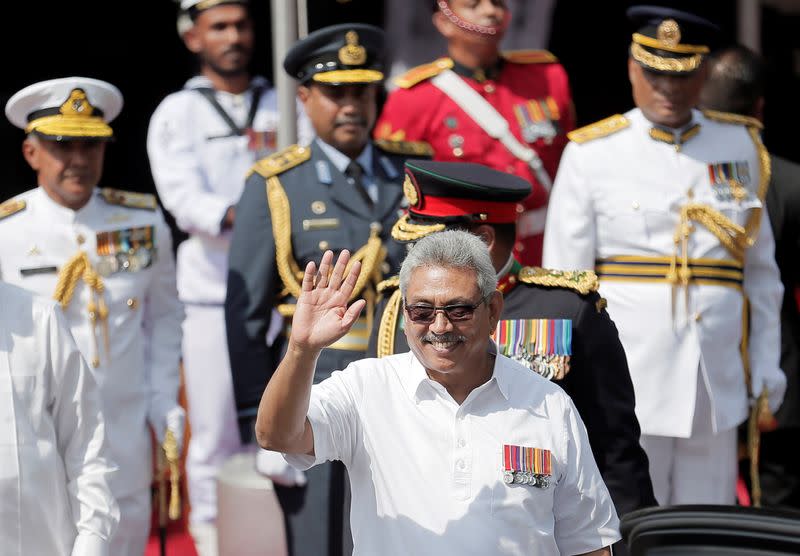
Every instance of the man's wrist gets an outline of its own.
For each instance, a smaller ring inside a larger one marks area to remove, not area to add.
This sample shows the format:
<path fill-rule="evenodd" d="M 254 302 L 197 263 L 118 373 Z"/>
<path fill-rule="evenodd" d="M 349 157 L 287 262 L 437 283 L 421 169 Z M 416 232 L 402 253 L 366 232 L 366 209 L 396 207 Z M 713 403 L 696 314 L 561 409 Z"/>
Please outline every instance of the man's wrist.
<path fill-rule="evenodd" d="M 307 346 L 299 345 L 290 338 L 287 347 L 287 355 L 295 358 L 301 361 L 316 361 L 323 349 L 317 348 L 312 348 Z"/>

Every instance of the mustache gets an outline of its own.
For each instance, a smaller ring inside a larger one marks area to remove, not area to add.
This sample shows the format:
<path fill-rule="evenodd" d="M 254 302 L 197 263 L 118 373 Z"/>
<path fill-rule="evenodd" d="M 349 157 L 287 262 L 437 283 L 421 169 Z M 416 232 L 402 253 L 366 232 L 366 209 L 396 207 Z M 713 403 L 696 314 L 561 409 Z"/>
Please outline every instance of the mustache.
<path fill-rule="evenodd" d="M 337 127 L 345 125 L 354 125 L 362 127 L 367 127 L 367 122 L 365 118 L 360 116 L 358 117 L 345 117 L 337 118 L 334 122 L 334 126 Z"/>
<path fill-rule="evenodd" d="M 466 341 L 466 337 L 462 335 L 453 333 L 449 333 L 440 335 L 433 333 L 428 332 L 422 339 L 423 342 L 432 343 L 437 342 L 441 343 L 458 342 L 462 342 Z"/>
<path fill-rule="evenodd" d="M 226 55 L 232 53 L 246 54 L 248 50 L 243 46 L 243 45 L 235 44 L 223 51 L 223 55 Z"/>

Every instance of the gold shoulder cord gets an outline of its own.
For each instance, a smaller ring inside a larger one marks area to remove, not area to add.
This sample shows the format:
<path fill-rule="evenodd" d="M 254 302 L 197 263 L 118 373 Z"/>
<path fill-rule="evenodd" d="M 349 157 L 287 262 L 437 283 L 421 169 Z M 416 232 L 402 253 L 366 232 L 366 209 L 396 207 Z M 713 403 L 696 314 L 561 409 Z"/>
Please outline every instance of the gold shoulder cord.
<path fill-rule="evenodd" d="M 390 297 L 386 305 L 380 321 L 377 342 L 377 355 L 379 358 L 394 354 L 394 348 L 396 328 L 400 310 L 401 298 L 402 300 L 401 292 L 398 288 Z"/>
<path fill-rule="evenodd" d="M 96 369 L 100 364 L 99 352 L 96 329 L 98 320 L 101 322 L 107 359 L 110 361 L 110 345 L 108 325 L 108 310 L 104 298 L 104 284 L 102 278 L 93 268 L 86 252 L 80 251 L 63 266 L 59 274 L 57 283 L 53 298 L 65 309 L 69 306 L 78 283 L 82 278 L 90 290 L 90 300 L 87 307 L 89 318 L 92 328 L 93 348 L 94 354 L 91 363 Z"/>
<path fill-rule="evenodd" d="M 291 214 L 288 198 L 278 178 L 274 176 L 267 179 L 266 183 L 268 204 L 272 217 L 272 223 L 276 252 L 276 259 L 279 275 L 288 294 L 296 298 L 300 296 L 303 272 L 299 267 L 293 255 L 291 241 Z M 346 273 L 356 261 L 361 261 L 362 269 L 349 301 L 353 300 L 362 293 L 367 281 L 371 279 L 376 282 L 381 279 L 379 268 L 386 255 L 378 230 L 373 230 L 367 243 L 351 257 Z M 294 312 L 294 306 L 289 304 L 278 305 L 279 312 L 285 316 L 292 316 Z"/>
<path fill-rule="evenodd" d="M 763 143 L 760 136 L 758 127 L 748 125 L 747 130 L 758 152 L 760 167 L 760 179 L 757 194 L 758 199 L 763 203 L 765 199 L 769 186 L 771 178 L 771 161 L 769 153 Z M 745 227 L 749 238 L 754 243 L 760 227 L 763 208 L 755 208 L 750 215 Z"/>

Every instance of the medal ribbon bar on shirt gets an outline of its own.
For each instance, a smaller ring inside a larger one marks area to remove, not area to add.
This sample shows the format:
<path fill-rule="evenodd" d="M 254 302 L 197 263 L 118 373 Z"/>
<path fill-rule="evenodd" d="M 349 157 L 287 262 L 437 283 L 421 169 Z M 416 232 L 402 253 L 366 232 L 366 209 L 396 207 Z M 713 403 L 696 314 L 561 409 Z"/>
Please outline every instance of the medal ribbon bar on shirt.
<path fill-rule="evenodd" d="M 548 485 L 548 479 L 552 474 L 551 451 L 544 449 L 518 446 L 514 445 L 503 445 L 503 452 L 504 459 L 503 476 L 505 484 L 526 484 L 545 489 Z"/>

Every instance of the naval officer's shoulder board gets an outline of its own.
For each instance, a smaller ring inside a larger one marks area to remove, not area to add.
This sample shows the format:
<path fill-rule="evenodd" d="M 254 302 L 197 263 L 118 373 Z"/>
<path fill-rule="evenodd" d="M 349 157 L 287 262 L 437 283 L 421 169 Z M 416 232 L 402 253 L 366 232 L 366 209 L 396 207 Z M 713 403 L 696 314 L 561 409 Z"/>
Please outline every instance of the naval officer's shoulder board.
<path fill-rule="evenodd" d="M 155 211 L 158 205 L 155 195 L 109 188 L 102 188 L 98 191 L 105 202 L 111 205 L 120 206 L 128 208 Z"/>
<path fill-rule="evenodd" d="M 599 287 L 599 281 L 597 276 L 594 271 L 589 270 L 573 271 L 566 271 L 542 268 L 540 267 L 523 267 L 518 274 L 518 282 L 526 284 L 545 287 L 569 289 L 576 292 L 581 295 L 586 295 L 598 291 Z"/>
<path fill-rule="evenodd" d="M 568 138 L 574 143 L 581 144 L 611 135 L 629 127 L 631 122 L 622 114 L 617 114 L 567 133 Z"/>
<path fill-rule="evenodd" d="M 256 173 L 267 179 L 276 176 L 309 160 L 311 156 L 311 151 L 310 147 L 295 144 L 282 150 L 272 154 L 260 160 L 253 165 L 247 175 L 247 178 Z"/>
<path fill-rule="evenodd" d="M 21 199 L 10 199 L 0 204 L 0 220 L 2 220 L 13 215 L 25 210 L 26 206 L 27 206 L 25 201 Z"/>

